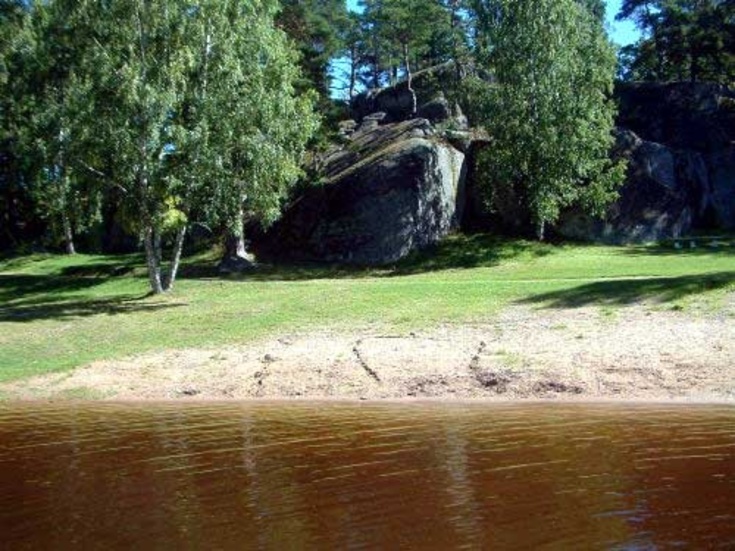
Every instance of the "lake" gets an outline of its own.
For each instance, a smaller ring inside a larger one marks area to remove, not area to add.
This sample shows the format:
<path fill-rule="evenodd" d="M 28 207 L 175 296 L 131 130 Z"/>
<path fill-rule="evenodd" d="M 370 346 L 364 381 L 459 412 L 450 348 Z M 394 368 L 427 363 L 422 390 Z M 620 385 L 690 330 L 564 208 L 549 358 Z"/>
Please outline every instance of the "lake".
<path fill-rule="evenodd" d="M 148 549 L 429 548 L 596 549 L 735 548 L 735 407 L 719 405 L 355 403 L 180 403 L 0 404 L 0 547 L 12 549 Z"/>

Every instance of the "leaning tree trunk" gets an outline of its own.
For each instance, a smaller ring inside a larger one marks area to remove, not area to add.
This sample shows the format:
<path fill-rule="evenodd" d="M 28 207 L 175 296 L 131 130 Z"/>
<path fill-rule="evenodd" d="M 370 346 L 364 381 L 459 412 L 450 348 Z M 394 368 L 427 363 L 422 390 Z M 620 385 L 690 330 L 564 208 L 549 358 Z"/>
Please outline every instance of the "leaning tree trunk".
<path fill-rule="evenodd" d="M 170 268 L 165 278 L 164 287 L 163 285 L 165 291 L 169 291 L 173 289 L 174 284 L 178 271 L 182 254 L 185 235 L 187 230 L 186 225 L 182 225 L 177 232 L 175 240 L 172 259 Z"/>
<path fill-rule="evenodd" d="M 417 109 L 417 99 L 415 91 L 412 86 L 412 75 L 410 66 L 409 55 L 409 51 L 408 44 L 404 43 L 403 45 L 404 65 L 406 71 L 407 85 L 408 90 L 411 95 L 412 101 L 412 109 L 411 113 L 412 117 L 416 115 Z"/>
<path fill-rule="evenodd" d="M 136 175 L 136 193 L 139 203 L 140 215 L 147 270 L 152 294 L 160 294 L 164 292 L 161 274 L 161 258 L 160 251 L 161 243 L 159 230 L 155 226 L 154 217 L 150 210 L 149 183 L 149 176 L 146 162 L 147 156 L 147 148 L 145 139 L 141 139 L 139 147 L 140 165 Z"/>

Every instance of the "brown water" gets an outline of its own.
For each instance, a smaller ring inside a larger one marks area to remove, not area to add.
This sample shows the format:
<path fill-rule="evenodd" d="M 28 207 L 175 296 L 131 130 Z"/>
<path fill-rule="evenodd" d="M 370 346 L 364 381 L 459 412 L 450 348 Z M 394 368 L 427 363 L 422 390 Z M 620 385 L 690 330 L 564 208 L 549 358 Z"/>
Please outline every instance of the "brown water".
<path fill-rule="evenodd" d="M 64 548 L 137 549 L 437 548 L 594 549 L 735 548 L 735 408 L 723 406 L 455 405 L 243 404 L 175 404 L 0 405 L 0 548 L 60 549 Z"/>

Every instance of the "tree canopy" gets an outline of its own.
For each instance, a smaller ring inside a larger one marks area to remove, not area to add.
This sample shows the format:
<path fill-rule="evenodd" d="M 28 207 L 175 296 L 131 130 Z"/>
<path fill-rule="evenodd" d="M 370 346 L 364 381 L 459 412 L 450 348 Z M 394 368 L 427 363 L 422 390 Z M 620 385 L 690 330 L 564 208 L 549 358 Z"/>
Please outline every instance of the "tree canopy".
<path fill-rule="evenodd" d="M 145 249 L 152 291 L 161 292 L 173 286 L 185 235 L 193 223 L 243 238 L 243 218 L 269 225 L 276 219 L 294 182 L 301 176 L 307 147 L 321 146 L 336 136 L 323 129 L 348 110 L 342 98 L 336 98 L 334 75 L 344 69 L 347 100 L 362 90 L 404 81 L 413 96 L 412 114 L 418 113 L 414 79 L 416 71 L 453 61 L 458 83 L 436 85 L 450 90 L 450 103 L 460 102 L 472 123 L 486 127 L 493 140 L 492 152 L 480 155 L 488 189 L 514 188 L 533 217 L 539 238 L 564 209 L 576 204 L 597 213 L 613 198 L 623 170 L 609 160 L 615 109 L 611 99 L 614 51 L 604 31 L 604 0 L 361 0 L 359 12 L 348 12 L 345 0 L 131 0 L 119 3 L 88 0 L 0 0 L 0 247 L 17 244 L 19 233 L 36 237 L 44 230 L 44 242 L 71 252 L 113 212 L 115 221 Z M 620 52 L 622 79 L 709 81 L 732 85 L 735 78 L 735 0 L 624 0 L 618 18 L 633 20 L 642 31 L 642 40 Z"/>
<path fill-rule="evenodd" d="M 195 4 L 184 0 L 140 0 L 106 3 L 89 0 L 57 0 L 33 5 L 30 12 L 37 40 L 30 45 L 29 58 L 35 65 L 24 82 L 40 84 L 31 93 L 32 107 L 19 115 L 25 154 L 38 159 L 36 194 L 51 216 L 59 215 L 72 253 L 70 234 L 76 211 L 100 191 L 114 185 L 131 229 L 140 235 L 145 247 L 151 290 L 157 293 L 173 287 L 186 229 L 192 221 L 224 224 L 241 233 L 243 211 L 266 224 L 275 220 L 289 187 L 297 180 L 304 146 L 317 127 L 313 94 L 295 92 L 300 75 L 295 53 L 286 35 L 273 24 L 278 5 L 273 0 L 201 0 Z M 162 250 L 167 239 L 173 239 L 172 259 L 168 271 L 163 270 Z M 81 186 L 89 186 L 93 176 L 95 185 L 81 193 Z"/>
<path fill-rule="evenodd" d="M 490 37 L 489 61 L 495 82 L 481 87 L 479 112 L 493 140 L 493 146 L 484 156 L 482 165 L 488 186 L 512 186 L 519 192 L 535 223 L 538 237 L 543 238 L 547 224 L 555 221 L 563 208 L 576 204 L 598 213 L 615 195 L 615 188 L 622 180 L 622 167 L 613 164 L 609 158 L 615 109 L 611 97 L 616 55 L 604 32 L 600 22 L 573 0 L 489 0 L 484 3 L 485 10 L 496 15 L 483 31 Z"/>
<path fill-rule="evenodd" d="M 625 0 L 617 16 L 618 20 L 627 19 L 633 20 L 643 33 L 643 37 L 639 42 L 624 49 L 621 56 L 623 78 L 630 80 L 663 81 L 713 81 L 728 85 L 735 80 L 735 3 L 731 0 Z"/>

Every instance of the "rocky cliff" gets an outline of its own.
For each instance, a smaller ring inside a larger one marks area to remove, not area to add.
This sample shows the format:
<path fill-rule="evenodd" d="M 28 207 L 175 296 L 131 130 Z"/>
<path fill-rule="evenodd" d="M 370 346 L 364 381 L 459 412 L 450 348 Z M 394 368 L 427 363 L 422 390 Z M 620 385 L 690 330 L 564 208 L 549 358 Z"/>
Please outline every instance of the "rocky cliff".
<path fill-rule="evenodd" d="M 695 229 L 717 231 L 735 229 L 735 93 L 723 86 L 706 83 L 635 83 L 620 85 L 616 91 L 620 106 L 615 154 L 628 160 L 627 180 L 620 191 L 620 199 L 611 206 L 603 220 L 592 219 L 576 211 L 567 212 L 558 227 L 560 234 L 571 237 L 616 243 L 652 241 L 686 235 Z"/>
<path fill-rule="evenodd" d="M 256 245 L 260 255 L 287 257 L 293 260 L 311 260 L 362 265 L 380 265 L 397 261 L 413 251 L 437 242 L 458 226 L 463 202 L 465 155 L 446 140 L 428 120 L 420 118 L 394 123 L 381 124 L 382 115 L 374 115 L 353 131 L 348 130 L 343 146 L 332 151 L 323 161 L 323 184 L 307 189 L 287 208 L 283 217 Z"/>
<path fill-rule="evenodd" d="M 690 199 L 695 226 L 708 226 L 735 230 L 735 92 L 723 86 L 706 83 L 675 83 L 671 84 L 629 84 L 618 87 L 617 93 L 620 103 L 619 125 L 633 131 L 643 139 L 661 144 L 675 151 L 680 164 L 690 165 L 687 176 L 691 179 Z"/>
<path fill-rule="evenodd" d="M 464 224 L 466 228 L 524 233 L 530 221 L 520 196 L 496 193 L 496 212 L 491 216 L 482 210 L 484 203 L 473 184 L 473 152 L 476 147 L 493 147 L 480 130 L 472 130 L 452 94 L 441 91 L 441 80 L 450 78 L 451 66 L 445 66 L 418 76 L 416 85 L 419 108 L 415 118 L 411 112 L 412 100 L 405 86 L 366 92 L 353 103 L 354 120 L 342 124 L 343 143 L 323 156 L 320 172 L 323 184 L 307 188 L 288 206 L 283 217 L 254 247 L 260 256 L 369 265 L 393 263 L 413 251 L 431 245 Z M 719 85 L 679 83 L 675 84 L 626 84 L 617 89 L 620 111 L 613 155 L 628 160 L 628 173 L 619 198 L 600 220 L 573 209 L 564 214 L 554 230 L 565 237 L 613 243 L 647 242 L 686 235 L 694 229 L 735 230 L 735 93 Z"/>

